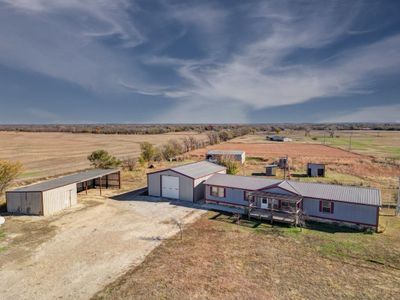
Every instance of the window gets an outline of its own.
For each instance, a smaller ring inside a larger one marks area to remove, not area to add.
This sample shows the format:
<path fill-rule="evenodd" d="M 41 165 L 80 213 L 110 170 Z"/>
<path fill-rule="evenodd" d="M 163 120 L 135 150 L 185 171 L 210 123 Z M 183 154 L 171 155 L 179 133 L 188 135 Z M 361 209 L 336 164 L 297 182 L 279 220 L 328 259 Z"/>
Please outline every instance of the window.
<path fill-rule="evenodd" d="M 320 201 L 320 211 L 324 213 L 331 213 L 332 215 L 333 211 L 333 202 L 331 201 Z"/>
<path fill-rule="evenodd" d="M 266 198 L 262 198 L 262 202 L 263 204 L 267 204 L 267 199 Z"/>
<path fill-rule="evenodd" d="M 211 186 L 211 192 L 210 190 L 211 196 L 215 197 L 224 198 L 225 196 L 225 188 L 221 187 Z"/>
<path fill-rule="evenodd" d="M 250 202 L 254 201 L 254 195 L 250 195 L 250 192 L 248 191 L 244 191 L 244 201 L 252 201 Z"/>

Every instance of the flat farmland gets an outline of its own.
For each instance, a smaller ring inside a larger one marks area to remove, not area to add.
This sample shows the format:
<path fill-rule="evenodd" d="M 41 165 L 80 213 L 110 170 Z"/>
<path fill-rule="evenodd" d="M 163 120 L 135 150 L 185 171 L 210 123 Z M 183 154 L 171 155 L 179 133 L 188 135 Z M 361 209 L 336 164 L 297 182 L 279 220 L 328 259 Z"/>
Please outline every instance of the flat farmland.
<path fill-rule="evenodd" d="M 146 141 L 158 146 L 163 144 L 172 139 L 181 139 L 188 136 L 194 136 L 199 139 L 206 139 L 205 135 L 194 132 L 185 132 L 150 135 L 82 134 L 61 133 L 0 132 L 0 159 L 5 159 L 15 161 L 20 161 L 24 166 L 24 172 L 20 179 L 27 180 L 57 175 L 84 169 L 90 167 L 87 157 L 92 151 L 99 149 L 103 149 L 108 151 L 119 158 L 138 157 L 140 152 L 140 143 Z"/>
<path fill-rule="evenodd" d="M 267 159 L 274 157 L 279 157 L 284 155 L 293 156 L 313 157 L 340 158 L 359 158 L 359 155 L 336 148 L 326 146 L 317 144 L 305 144 L 283 143 L 261 143 L 243 142 L 241 143 L 233 141 L 227 143 L 210 146 L 205 149 L 199 149 L 191 152 L 192 155 L 197 156 L 204 156 L 207 151 L 211 149 L 232 150 L 240 150 L 245 151 L 247 156 L 254 157 L 259 157 Z"/>
<path fill-rule="evenodd" d="M 381 189 L 383 203 L 394 203 L 397 196 L 398 180 L 400 173 L 400 167 L 399 162 L 392 158 L 392 153 L 400 150 L 399 133 L 387 132 L 375 132 L 364 131 L 353 134 L 353 142 L 357 143 L 361 140 L 375 139 L 369 145 L 365 144 L 361 150 L 357 149 L 350 151 L 332 143 L 324 145 L 320 141 L 311 139 L 317 132 L 311 133 L 311 137 L 304 137 L 304 132 L 299 131 L 286 134 L 292 138 L 294 142 L 270 142 L 265 139 L 265 134 L 248 135 L 237 138 L 224 143 L 193 151 L 189 153 L 190 157 L 198 159 L 205 156 L 206 151 L 211 149 L 228 150 L 240 150 L 246 152 L 247 161 L 240 171 L 240 175 L 250 175 L 265 176 L 265 165 L 276 162 L 280 157 L 288 155 L 290 163 L 290 176 L 292 180 L 373 187 Z M 309 162 L 326 164 L 327 174 L 325 178 L 310 178 L 306 176 L 306 167 Z M 277 170 L 277 178 L 283 178 L 283 171 Z M 339 131 L 336 135 L 345 136 L 349 133 Z M 379 141 L 387 147 L 378 147 Z M 332 138 L 336 140 L 341 138 Z"/>

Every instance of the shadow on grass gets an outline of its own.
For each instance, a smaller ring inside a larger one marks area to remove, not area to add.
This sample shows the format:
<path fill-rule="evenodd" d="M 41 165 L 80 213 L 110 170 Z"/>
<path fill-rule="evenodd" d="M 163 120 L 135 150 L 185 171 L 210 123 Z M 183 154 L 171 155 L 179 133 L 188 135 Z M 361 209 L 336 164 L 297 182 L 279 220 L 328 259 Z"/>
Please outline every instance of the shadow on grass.
<path fill-rule="evenodd" d="M 237 219 L 234 215 L 227 213 L 219 213 L 214 216 L 210 217 L 209 219 L 245 227 L 250 228 L 257 229 L 257 232 L 274 233 L 278 234 L 293 233 L 299 233 L 303 231 L 300 227 L 292 226 L 290 224 L 275 222 L 272 224 L 267 220 L 250 219 L 244 218 L 239 221 Z M 353 228 L 331 224 L 320 223 L 312 221 L 307 221 L 304 229 L 316 231 L 333 234 L 338 233 L 361 233 L 364 232 Z M 373 232 L 365 231 L 366 235 Z"/>
<path fill-rule="evenodd" d="M 350 227 L 342 226 L 331 224 L 320 223 L 312 221 L 308 221 L 306 224 L 306 228 L 310 230 L 313 230 L 328 233 L 334 234 L 337 233 L 359 233 L 363 231 L 361 231 Z"/>
<path fill-rule="evenodd" d="M 1 204 L 0 202 L 0 213 L 6 213 L 7 211 L 7 207 L 6 202 L 2 202 Z"/>
<path fill-rule="evenodd" d="M 304 178 L 309 176 L 306 174 L 291 174 L 292 177 L 299 178 Z"/>
<path fill-rule="evenodd" d="M 252 173 L 252 176 L 266 176 L 266 173 L 258 172 L 260 173 Z"/>

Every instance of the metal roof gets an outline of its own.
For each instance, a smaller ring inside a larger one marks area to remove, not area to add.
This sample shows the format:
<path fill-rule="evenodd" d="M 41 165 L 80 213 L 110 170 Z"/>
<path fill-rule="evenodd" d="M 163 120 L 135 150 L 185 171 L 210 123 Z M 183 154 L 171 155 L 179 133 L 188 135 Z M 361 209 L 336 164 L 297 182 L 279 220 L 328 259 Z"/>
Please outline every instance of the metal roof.
<path fill-rule="evenodd" d="M 361 204 L 381 206 L 381 201 L 380 190 L 373 188 L 367 188 L 351 186 L 339 185 L 316 183 L 311 183 L 290 181 L 291 185 L 304 197 L 332 200 Z"/>
<path fill-rule="evenodd" d="M 176 167 L 171 168 L 170 170 L 175 171 L 182 174 L 195 179 L 199 178 L 215 173 L 226 170 L 226 167 L 206 161 L 199 161 L 201 162 L 192 163 Z"/>
<path fill-rule="evenodd" d="M 245 153 L 244 151 L 236 150 L 210 150 L 206 152 L 208 153 L 206 154 L 211 155 L 241 155 Z"/>
<path fill-rule="evenodd" d="M 28 186 L 15 189 L 11 192 L 40 192 L 49 190 L 68 185 L 82 182 L 90 180 L 108 175 L 120 171 L 117 169 L 93 169 L 69 175 L 46 181 Z"/>
<path fill-rule="evenodd" d="M 311 183 L 292 181 L 286 181 L 270 179 L 245 176 L 239 176 L 220 174 L 216 174 L 206 180 L 205 184 L 244 189 L 245 190 L 256 190 L 273 186 L 279 186 L 294 193 L 298 194 L 304 197 L 339 201 L 359 204 L 379 206 L 381 205 L 381 198 L 379 189 L 329 184 Z"/>
<path fill-rule="evenodd" d="M 261 189 L 268 186 L 279 184 L 281 180 L 261 178 L 255 177 L 245 176 L 241 176 L 222 174 L 216 174 L 206 180 L 205 184 L 211 185 L 215 185 L 234 188 L 248 190 L 256 190 Z"/>

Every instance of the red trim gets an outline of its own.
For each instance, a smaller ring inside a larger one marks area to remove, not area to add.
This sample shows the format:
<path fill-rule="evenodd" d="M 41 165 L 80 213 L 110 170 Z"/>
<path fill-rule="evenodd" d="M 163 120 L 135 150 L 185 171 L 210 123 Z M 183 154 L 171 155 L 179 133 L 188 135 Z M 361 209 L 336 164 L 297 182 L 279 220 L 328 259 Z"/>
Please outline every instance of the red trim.
<path fill-rule="evenodd" d="M 303 199 L 315 200 L 317 201 L 321 200 L 338 202 L 343 203 L 351 204 L 368 206 L 375 207 L 380 207 L 381 205 L 366 204 L 353 202 L 344 201 L 332 199 L 321 198 L 317 198 L 306 196 L 304 196 L 299 194 L 299 196 L 302 196 Z M 228 188 L 241 190 L 246 191 L 259 191 L 263 189 L 258 189 L 252 190 L 234 187 L 230 186 L 226 186 L 210 184 L 205 184 L 208 186 L 214 186 Z M 267 188 L 262 188 L 265 189 Z M 279 188 L 281 188 L 280 186 Z"/>
<path fill-rule="evenodd" d="M 334 203 L 335 202 L 331 201 L 330 212 L 331 213 L 333 214 L 334 212 Z"/>
<path fill-rule="evenodd" d="M 290 191 L 286 189 L 279 186 L 274 186 L 276 187 L 264 188 L 259 191 L 264 190 L 269 190 L 273 188 L 278 188 L 288 192 L 291 194 L 299 196 L 301 196 L 301 195 Z"/>
<path fill-rule="evenodd" d="M 364 204 L 360 203 L 352 202 L 343 201 L 331 199 L 321 198 L 316 198 L 305 196 L 303 196 L 303 199 L 312 200 L 320 201 L 318 200 L 330 201 L 344 203 L 350 204 L 361 205 L 375 207 L 380 207 L 381 205 Z"/>
<path fill-rule="evenodd" d="M 319 202 L 319 212 L 322 212 L 323 208 L 323 202 L 321 199 Z"/>
<path fill-rule="evenodd" d="M 240 188 L 228 186 L 217 185 L 213 184 L 204 184 L 207 186 L 212 186 L 226 188 L 241 190 L 246 191 L 255 191 L 257 190 L 252 190 Z"/>
<path fill-rule="evenodd" d="M 175 172 L 176 173 L 191 179 L 196 180 L 213 174 L 226 170 L 226 168 L 222 169 L 218 171 L 213 172 L 203 175 L 199 177 L 192 177 L 175 170 L 171 169 L 173 168 L 167 168 L 169 169 L 165 169 L 157 171 L 147 173 L 147 176 L 150 175 L 159 173 L 167 171 Z"/>
<path fill-rule="evenodd" d="M 358 222 L 344 220 L 332 218 L 323 217 L 319 216 L 311 215 L 307 215 L 310 217 L 324 219 L 335 221 L 341 222 L 345 222 L 354 224 L 358 224 L 363 225 L 376 227 L 376 224 L 370 224 Z"/>
<path fill-rule="evenodd" d="M 378 232 L 379 220 L 379 212 L 380 208 L 378 207 L 375 209 L 377 210 L 376 215 L 376 232 Z"/>

